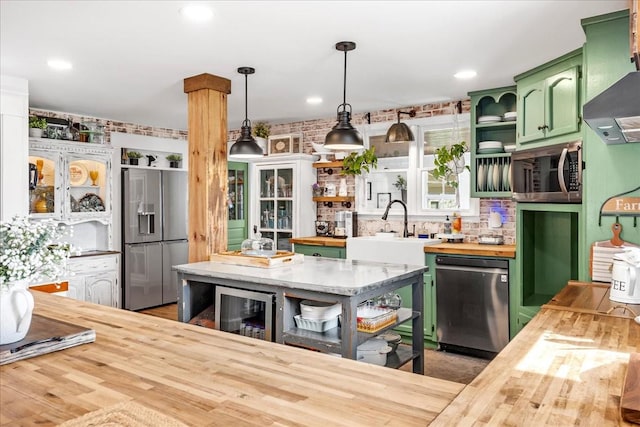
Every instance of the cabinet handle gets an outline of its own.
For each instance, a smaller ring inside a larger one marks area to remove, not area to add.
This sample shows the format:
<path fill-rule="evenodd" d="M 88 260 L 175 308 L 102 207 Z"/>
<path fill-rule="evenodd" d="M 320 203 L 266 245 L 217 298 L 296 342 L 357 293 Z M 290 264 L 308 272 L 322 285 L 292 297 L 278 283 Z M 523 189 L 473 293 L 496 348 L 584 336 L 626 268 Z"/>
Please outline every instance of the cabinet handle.
<path fill-rule="evenodd" d="M 312 256 L 316 257 L 320 257 L 323 256 L 319 253 L 313 253 Z"/>
<path fill-rule="evenodd" d="M 550 127 L 547 125 L 541 125 L 543 126 L 538 126 L 538 128 L 536 129 L 541 130 L 547 129 Z"/>

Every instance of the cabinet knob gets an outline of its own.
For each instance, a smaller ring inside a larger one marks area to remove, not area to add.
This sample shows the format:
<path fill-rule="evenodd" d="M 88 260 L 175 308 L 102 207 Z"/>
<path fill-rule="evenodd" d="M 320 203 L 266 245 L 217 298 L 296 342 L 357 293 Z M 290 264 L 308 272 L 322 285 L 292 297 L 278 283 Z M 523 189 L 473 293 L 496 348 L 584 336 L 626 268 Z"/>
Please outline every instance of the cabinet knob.
<path fill-rule="evenodd" d="M 312 257 L 313 256 L 316 257 L 320 257 L 323 256 L 319 253 L 313 253 Z"/>

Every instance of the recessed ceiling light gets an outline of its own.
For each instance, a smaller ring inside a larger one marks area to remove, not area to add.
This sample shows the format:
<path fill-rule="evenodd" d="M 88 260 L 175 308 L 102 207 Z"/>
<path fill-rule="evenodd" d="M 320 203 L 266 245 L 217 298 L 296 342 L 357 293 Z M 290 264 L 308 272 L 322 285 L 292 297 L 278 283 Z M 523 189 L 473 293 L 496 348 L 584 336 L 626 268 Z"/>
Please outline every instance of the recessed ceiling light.
<path fill-rule="evenodd" d="M 472 70 L 462 70 L 464 71 L 460 71 L 455 74 L 454 75 L 455 78 L 462 79 L 469 79 L 474 77 L 477 75 L 476 71 Z"/>
<path fill-rule="evenodd" d="M 315 105 L 320 104 L 323 102 L 323 99 L 319 97 L 310 97 L 306 99 L 306 102 L 309 104 Z"/>
<path fill-rule="evenodd" d="M 59 59 L 52 59 L 47 62 L 48 66 L 56 70 L 68 70 L 72 69 L 72 64 L 68 61 L 63 60 Z"/>
<path fill-rule="evenodd" d="M 213 11 L 208 7 L 204 5 L 198 4 L 192 4 L 184 7 L 180 9 L 180 13 L 185 17 L 190 20 L 200 22 L 210 20 L 213 16 Z"/>

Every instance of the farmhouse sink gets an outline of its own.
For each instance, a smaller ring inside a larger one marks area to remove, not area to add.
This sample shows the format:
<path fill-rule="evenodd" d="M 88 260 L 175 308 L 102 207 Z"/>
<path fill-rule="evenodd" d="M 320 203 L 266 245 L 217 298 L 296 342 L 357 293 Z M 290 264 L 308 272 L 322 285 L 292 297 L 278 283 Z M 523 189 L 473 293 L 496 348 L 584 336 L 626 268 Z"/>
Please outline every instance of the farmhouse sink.
<path fill-rule="evenodd" d="M 347 255 L 347 259 L 384 262 L 401 264 L 418 265 L 425 265 L 425 260 L 424 247 L 428 245 L 440 243 L 442 239 L 427 239 L 380 236 L 365 236 L 359 237 L 348 238 L 346 243 Z"/>

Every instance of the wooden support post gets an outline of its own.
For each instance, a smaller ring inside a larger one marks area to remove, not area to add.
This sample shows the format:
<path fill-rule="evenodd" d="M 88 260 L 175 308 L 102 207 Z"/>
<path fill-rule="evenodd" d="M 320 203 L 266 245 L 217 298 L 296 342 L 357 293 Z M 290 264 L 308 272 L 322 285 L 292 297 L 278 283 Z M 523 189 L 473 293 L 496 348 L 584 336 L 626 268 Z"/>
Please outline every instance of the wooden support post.
<path fill-rule="evenodd" d="M 227 249 L 227 96 L 231 92 L 231 80 L 209 74 L 202 74 L 184 79 L 184 92 L 188 94 L 188 102 L 189 190 L 189 262 L 208 261 L 210 255 Z"/>

